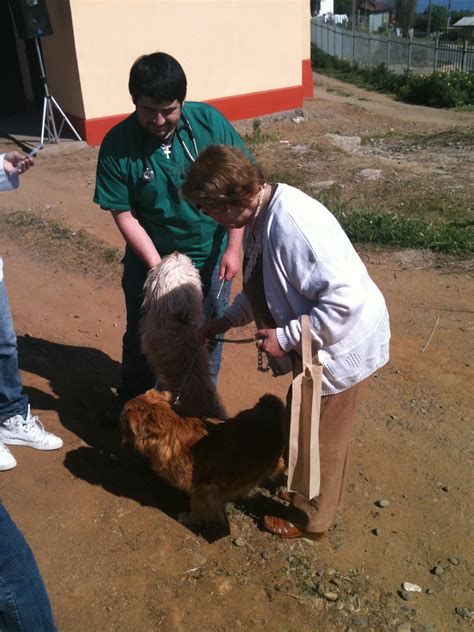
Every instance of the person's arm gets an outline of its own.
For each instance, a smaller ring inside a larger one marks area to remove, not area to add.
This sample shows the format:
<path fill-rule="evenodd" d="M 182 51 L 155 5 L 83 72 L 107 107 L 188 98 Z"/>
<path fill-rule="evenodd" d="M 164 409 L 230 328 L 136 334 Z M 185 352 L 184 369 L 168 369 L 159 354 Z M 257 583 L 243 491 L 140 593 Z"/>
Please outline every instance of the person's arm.
<path fill-rule="evenodd" d="M 240 250 L 244 232 L 244 228 L 235 228 L 228 231 L 228 240 L 227 247 L 220 261 L 219 278 L 229 280 L 233 278 L 240 269 Z M 244 152 L 251 161 L 255 163 L 255 159 L 243 140 L 232 125 L 221 112 L 209 106 L 212 110 L 213 114 L 212 124 L 216 134 L 215 143 L 230 145 Z"/>
<path fill-rule="evenodd" d="M 150 269 L 156 266 L 162 260 L 156 248 L 148 234 L 131 211 L 116 211 L 112 210 L 111 212 L 114 220 L 123 237 L 128 245 L 146 265 Z"/>
<path fill-rule="evenodd" d="M 227 332 L 233 325 L 232 321 L 226 317 L 223 316 L 217 319 L 212 319 L 205 322 L 203 324 L 198 331 L 198 337 L 201 343 L 204 344 L 208 338 L 213 338 L 218 335 Z"/>
<path fill-rule="evenodd" d="M 315 212 L 299 216 L 297 220 L 286 221 L 284 213 L 279 214 L 280 225 L 273 224 L 271 239 L 272 256 L 279 261 L 280 271 L 289 287 L 297 291 L 310 307 L 309 312 L 313 341 L 318 349 L 334 345 L 346 338 L 357 323 L 373 284 L 364 266 L 338 222 L 323 205 L 315 201 L 311 203 Z M 256 333 L 264 338 L 263 350 L 274 357 L 280 357 L 293 349 L 299 350 L 301 337 L 300 317 L 279 324 L 275 329 L 260 330 Z"/>
<path fill-rule="evenodd" d="M 203 343 L 208 337 L 212 337 L 225 332 L 232 327 L 238 327 L 243 326 L 253 321 L 254 319 L 250 304 L 244 292 L 240 292 L 235 297 L 231 306 L 229 306 L 221 318 L 208 320 L 199 328 L 198 336 Z"/>
<path fill-rule="evenodd" d="M 244 232 L 244 228 L 234 228 L 228 230 L 228 236 L 227 247 L 220 260 L 219 273 L 219 279 L 231 280 L 236 275 L 240 268 L 240 250 Z"/>

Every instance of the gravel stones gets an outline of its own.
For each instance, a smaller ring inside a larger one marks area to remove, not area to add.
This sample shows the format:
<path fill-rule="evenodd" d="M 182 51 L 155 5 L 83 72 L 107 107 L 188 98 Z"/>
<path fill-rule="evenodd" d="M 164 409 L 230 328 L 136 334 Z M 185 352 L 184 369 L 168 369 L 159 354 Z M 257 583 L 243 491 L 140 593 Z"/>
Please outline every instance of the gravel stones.
<path fill-rule="evenodd" d="M 402 585 L 403 590 L 404 590 L 408 592 L 422 592 L 422 588 L 418 585 L 410 582 L 404 582 Z"/>
<path fill-rule="evenodd" d="M 351 625 L 362 627 L 367 625 L 367 621 L 365 618 L 361 617 L 353 617 L 351 620 Z"/>
<path fill-rule="evenodd" d="M 473 613 L 470 612 L 467 608 L 463 607 L 456 607 L 455 610 L 456 613 L 463 618 L 465 618 L 466 619 L 471 617 Z"/>
<path fill-rule="evenodd" d="M 442 575 L 444 573 L 444 569 L 442 566 L 436 565 L 430 571 L 432 575 L 438 576 Z"/>
<path fill-rule="evenodd" d="M 367 180 L 373 181 L 381 179 L 383 177 L 383 173 L 381 169 L 373 169 L 367 168 L 365 169 L 364 169 L 359 172 L 359 176 Z"/>

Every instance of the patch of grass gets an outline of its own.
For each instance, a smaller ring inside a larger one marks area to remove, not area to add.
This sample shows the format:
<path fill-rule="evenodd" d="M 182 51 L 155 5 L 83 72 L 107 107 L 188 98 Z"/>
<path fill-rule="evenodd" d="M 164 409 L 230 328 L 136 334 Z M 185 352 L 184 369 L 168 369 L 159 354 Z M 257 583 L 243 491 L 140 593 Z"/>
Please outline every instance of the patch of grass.
<path fill-rule="evenodd" d="M 345 97 L 349 97 L 353 96 L 353 93 L 349 92 L 338 87 L 328 87 L 327 86 L 326 91 L 330 93 L 334 93 L 338 95 L 339 96 Z"/>
<path fill-rule="evenodd" d="M 329 200 L 322 200 L 338 219 L 351 241 L 358 243 L 383 245 L 404 248 L 426 249 L 439 253 L 464 256 L 474 254 L 474 221 L 463 219 L 437 223 L 429 222 L 390 211 L 377 208 L 357 208 L 352 203 L 342 202 L 335 202 L 333 198 Z"/>
<path fill-rule="evenodd" d="M 121 257 L 121 255 L 118 251 L 117 249 L 110 248 L 106 248 L 103 253 L 105 263 L 115 263 L 119 261 Z"/>
<path fill-rule="evenodd" d="M 461 106 L 454 108 L 455 111 L 460 112 L 474 112 L 474 103 L 473 105 L 469 105 Z"/>
<path fill-rule="evenodd" d="M 397 130 L 389 131 L 379 134 L 375 134 L 365 135 L 361 137 L 361 145 L 367 145 L 375 142 L 384 141 L 397 141 L 395 147 L 391 146 L 390 149 L 404 150 L 409 151 L 413 145 L 421 145 L 425 148 L 442 147 L 451 146 L 455 145 L 465 147 L 470 147 L 474 145 L 474 127 L 458 128 L 457 127 L 431 134 L 420 132 L 401 132 Z"/>
<path fill-rule="evenodd" d="M 309 193 L 307 183 L 307 175 L 301 170 L 293 170 L 267 169 L 266 167 L 265 172 L 266 178 L 268 182 L 277 183 L 275 182 L 284 183 Z"/>
<path fill-rule="evenodd" d="M 121 254 L 117 249 L 111 248 L 103 242 L 84 230 L 74 231 L 53 220 L 47 220 L 31 211 L 14 211 L 2 209 L 0 213 L 0 226 L 2 231 L 30 250 L 35 252 L 38 257 L 49 261 L 60 262 L 62 266 L 71 268 L 95 275 L 104 277 L 117 274 L 119 270 L 117 265 L 121 258 Z"/>
<path fill-rule="evenodd" d="M 274 133 L 269 133 L 264 131 L 262 125 L 262 121 L 259 119 L 254 120 L 252 125 L 253 129 L 251 134 L 247 134 L 243 136 L 244 141 L 253 149 L 267 142 L 278 140 L 278 136 Z"/>

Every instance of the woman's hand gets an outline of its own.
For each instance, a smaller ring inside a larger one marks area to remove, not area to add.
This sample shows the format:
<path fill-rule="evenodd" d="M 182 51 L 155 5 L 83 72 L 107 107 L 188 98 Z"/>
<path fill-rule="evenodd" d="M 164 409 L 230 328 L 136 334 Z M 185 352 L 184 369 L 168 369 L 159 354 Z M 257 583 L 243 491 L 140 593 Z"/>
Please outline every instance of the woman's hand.
<path fill-rule="evenodd" d="M 223 316 L 221 318 L 209 320 L 204 323 L 198 330 L 198 336 L 201 343 L 205 343 L 207 339 L 226 332 L 232 327 L 232 323 L 229 319 Z"/>
<path fill-rule="evenodd" d="M 276 329 L 261 329 L 256 332 L 256 337 L 262 339 L 263 341 L 261 349 L 271 357 L 280 358 L 286 355 L 286 353 L 281 347 L 278 341 L 276 333 Z"/>

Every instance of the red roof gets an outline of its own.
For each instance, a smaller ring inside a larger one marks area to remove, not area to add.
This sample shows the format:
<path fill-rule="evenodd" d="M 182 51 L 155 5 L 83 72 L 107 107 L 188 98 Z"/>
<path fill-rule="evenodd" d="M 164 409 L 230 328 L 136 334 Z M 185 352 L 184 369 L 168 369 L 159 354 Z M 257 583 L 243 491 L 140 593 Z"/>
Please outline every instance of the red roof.
<path fill-rule="evenodd" d="M 368 12 L 391 12 L 391 7 L 386 4 L 382 2 L 371 2 L 367 1 L 359 4 L 359 9 Z"/>

